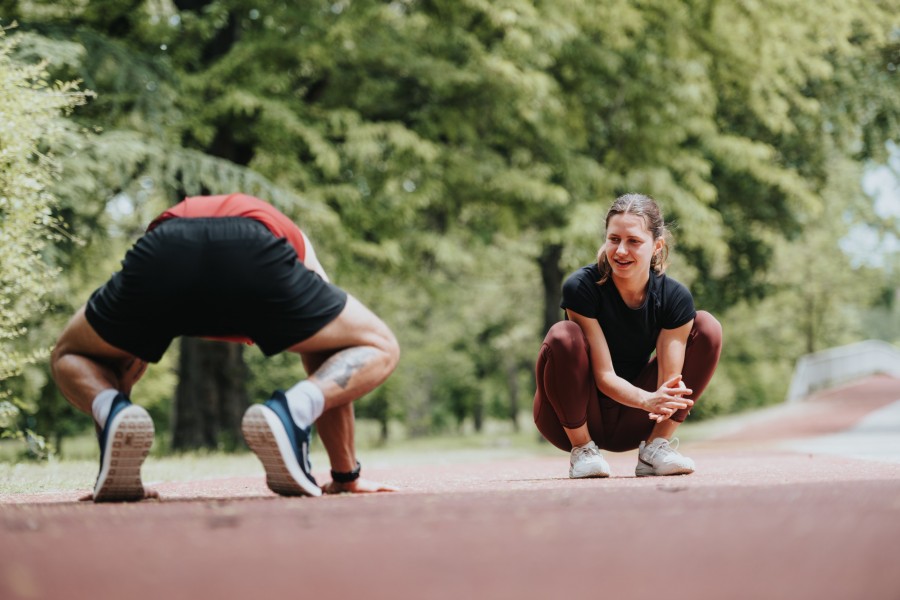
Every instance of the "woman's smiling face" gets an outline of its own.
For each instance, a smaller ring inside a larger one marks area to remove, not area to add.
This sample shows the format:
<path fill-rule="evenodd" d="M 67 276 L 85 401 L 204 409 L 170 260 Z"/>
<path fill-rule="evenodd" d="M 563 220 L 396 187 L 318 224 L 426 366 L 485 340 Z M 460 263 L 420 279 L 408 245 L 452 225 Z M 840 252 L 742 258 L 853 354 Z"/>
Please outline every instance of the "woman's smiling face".
<path fill-rule="evenodd" d="M 664 243 L 662 239 L 654 240 L 645 220 L 642 216 L 627 213 L 613 215 L 608 221 L 606 239 L 604 249 L 614 279 L 622 280 L 636 278 L 648 278 L 653 255 L 661 249 Z"/>

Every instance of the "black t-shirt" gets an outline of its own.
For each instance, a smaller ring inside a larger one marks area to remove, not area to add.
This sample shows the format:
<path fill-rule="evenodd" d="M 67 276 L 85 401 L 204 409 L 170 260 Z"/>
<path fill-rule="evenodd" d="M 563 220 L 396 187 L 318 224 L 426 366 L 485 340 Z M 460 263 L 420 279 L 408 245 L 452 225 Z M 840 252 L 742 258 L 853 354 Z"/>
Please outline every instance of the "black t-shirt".
<path fill-rule="evenodd" d="M 594 264 L 583 267 L 569 276 L 563 287 L 561 308 L 571 310 L 586 317 L 596 318 L 602 329 L 608 345 L 616 374 L 629 381 L 633 380 L 647 363 L 655 347 L 661 329 L 675 329 L 690 321 L 696 314 L 692 296 L 685 286 L 664 274 L 660 275 L 651 271 L 646 298 L 642 306 L 634 309 L 628 307 L 610 278 L 603 286 L 596 283 L 600 278 L 599 267 Z"/>

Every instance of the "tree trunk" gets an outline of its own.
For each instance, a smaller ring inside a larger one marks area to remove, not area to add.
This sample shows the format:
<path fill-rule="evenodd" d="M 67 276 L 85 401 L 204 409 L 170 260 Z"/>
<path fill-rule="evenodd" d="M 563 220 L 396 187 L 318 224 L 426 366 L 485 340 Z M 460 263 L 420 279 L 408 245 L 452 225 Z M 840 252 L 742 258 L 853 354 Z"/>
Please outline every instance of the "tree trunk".
<path fill-rule="evenodd" d="M 179 369 L 179 381 L 176 391 L 172 417 L 172 448 L 178 450 L 203 448 L 233 450 L 240 444 L 240 424 L 243 413 L 250 403 L 246 389 L 247 368 L 243 358 L 243 346 L 236 343 L 214 342 L 196 338 L 182 337 Z"/>
<path fill-rule="evenodd" d="M 480 393 L 478 393 L 473 404 L 472 409 L 473 424 L 475 432 L 479 433 L 483 430 L 484 418 L 484 402 Z"/>
<path fill-rule="evenodd" d="M 379 445 L 383 446 L 387 444 L 389 436 L 388 420 L 385 418 L 378 421 L 380 425 Z"/>
<path fill-rule="evenodd" d="M 538 259 L 544 288 L 544 323 L 541 338 L 546 334 L 550 327 L 561 319 L 562 313 L 559 307 L 561 299 L 561 290 L 564 274 L 560 266 L 563 249 L 561 244 L 546 245 Z"/>

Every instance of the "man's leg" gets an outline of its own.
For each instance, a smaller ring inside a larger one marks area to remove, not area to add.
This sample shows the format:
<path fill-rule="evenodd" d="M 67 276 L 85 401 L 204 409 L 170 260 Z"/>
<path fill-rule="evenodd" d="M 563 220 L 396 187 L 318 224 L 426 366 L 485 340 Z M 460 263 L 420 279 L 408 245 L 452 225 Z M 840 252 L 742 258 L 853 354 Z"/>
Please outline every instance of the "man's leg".
<path fill-rule="evenodd" d="M 141 407 L 132 405 L 128 397 L 133 386 L 146 370 L 147 363 L 127 352 L 110 345 L 101 338 L 86 319 L 83 306 L 69 322 L 58 340 L 51 357 L 51 370 L 55 381 L 63 394 L 72 405 L 93 416 L 97 427 L 101 452 L 100 469 L 93 493 L 94 501 L 138 500 L 146 496 L 140 477 L 141 466 L 153 442 L 154 428 L 148 413 Z"/>
<path fill-rule="evenodd" d="M 316 422 L 316 430 L 328 454 L 332 472 L 349 473 L 357 469 L 359 465 L 355 450 L 355 421 L 353 403 L 348 403 L 324 411 Z M 323 491 L 330 493 L 350 492 L 354 493 L 392 491 L 396 488 L 359 478 L 352 481 L 333 481 L 323 486 Z M 302 362 L 307 373 L 312 375 L 332 355 L 331 352 L 301 355 Z"/>
<path fill-rule="evenodd" d="M 81 307 L 64 329 L 54 348 L 51 358 L 51 369 L 55 382 L 65 397 L 72 405 L 90 415 L 93 401 L 99 393 L 107 389 L 114 389 L 127 395 L 146 370 L 148 364 L 139 358 L 104 341 L 89 324 L 84 315 L 85 308 Z"/>
<path fill-rule="evenodd" d="M 325 400 L 324 411 L 353 401 L 372 390 L 385 381 L 395 368 L 399 359 L 399 346 L 392 332 L 377 316 L 352 296 L 348 295 L 347 304 L 339 316 L 310 338 L 293 346 L 288 350 L 303 355 L 331 353 L 310 375 L 309 380 L 322 390 Z"/>
<path fill-rule="evenodd" d="M 347 473 L 356 467 L 352 402 L 381 384 L 395 368 L 399 358 L 399 347 L 393 333 L 378 317 L 352 296 L 348 296 L 346 305 L 338 316 L 314 335 L 287 350 L 301 355 L 310 378 L 297 386 L 307 388 L 304 394 L 287 393 L 291 398 L 277 393 L 264 405 L 253 405 L 245 415 L 243 429 L 248 443 L 264 464 L 270 489 L 284 495 L 318 495 L 320 491 L 310 472 L 307 458 L 309 427 L 315 422 L 332 464 L 332 471 Z M 382 487 L 361 481 L 353 486 L 331 485 L 329 491 L 376 491 Z"/>
<path fill-rule="evenodd" d="M 340 472 L 350 472 L 356 467 L 355 441 L 355 421 L 352 403 L 347 403 L 324 411 L 316 422 L 317 431 L 328 454 L 332 470 Z M 300 355 L 306 373 L 311 377 L 335 352 L 319 352 Z"/>

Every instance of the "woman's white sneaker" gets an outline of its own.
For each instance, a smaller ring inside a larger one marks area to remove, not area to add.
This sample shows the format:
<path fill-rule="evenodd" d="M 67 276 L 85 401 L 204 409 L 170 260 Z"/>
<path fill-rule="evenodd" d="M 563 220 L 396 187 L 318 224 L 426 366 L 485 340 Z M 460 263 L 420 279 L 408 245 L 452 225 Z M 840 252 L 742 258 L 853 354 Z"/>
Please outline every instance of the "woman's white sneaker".
<path fill-rule="evenodd" d="M 599 449 L 593 441 L 589 441 L 586 445 L 573 447 L 570 457 L 570 465 L 569 478 L 598 478 L 609 477 L 610 473 L 610 468 L 608 464 L 601 454 Z"/>
<path fill-rule="evenodd" d="M 693 460 L 680 454 L 676 449 L 678 445 L 678 438 L 673 438 L 674 447 L 666 438 L 656 438 L 648 444 L 642 441 L 639 447 L 638 463 L 635 472 L 636 477 L 651 476 L 662 476 L 686 474 L 692 473 L 696 467 Z"/>

